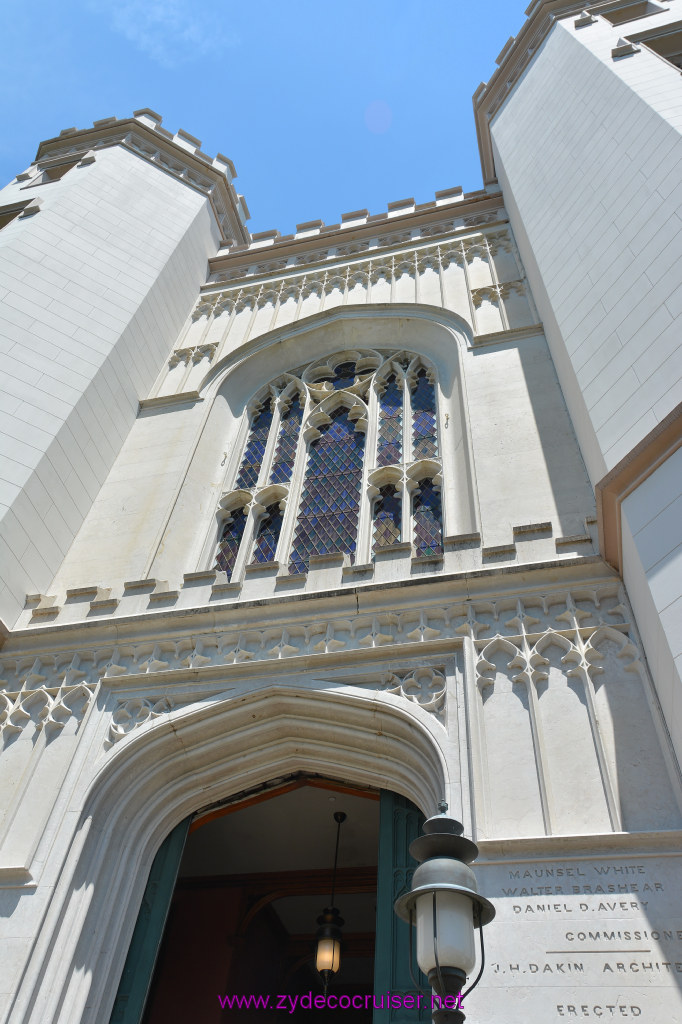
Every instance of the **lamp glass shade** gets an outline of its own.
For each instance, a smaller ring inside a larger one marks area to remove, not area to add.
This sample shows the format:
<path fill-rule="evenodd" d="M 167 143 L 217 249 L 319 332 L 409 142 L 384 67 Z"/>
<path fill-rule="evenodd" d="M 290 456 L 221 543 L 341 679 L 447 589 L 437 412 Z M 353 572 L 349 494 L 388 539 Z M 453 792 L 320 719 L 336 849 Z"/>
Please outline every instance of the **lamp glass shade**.
<path fill-rule="evenodd" d="M 340 962 L 340 953 L 341 945 L 339 940 L 335 938 L 323 937 L 318 940 L 316 954 L 316 968 L 319 972 L 328 971 L 335 973 L 339 970 Z"/>
<path fill-rule="evenodd" d="M 416 899 L 416 934 L 417 961 L 422 972 L 427 975 L 436 968 L 436 953 L 441 968 L 446 967 L 456 968 L 468 975 L 474 967 L 476 959 L 474 938 L 473 905 L 470 899 L 457 892 L 438 891 L 423 894 Z M 436 903 L 436 921 L 437 949 L 434 940 L 434 917 L 433 906 L 434 896 Z"/>

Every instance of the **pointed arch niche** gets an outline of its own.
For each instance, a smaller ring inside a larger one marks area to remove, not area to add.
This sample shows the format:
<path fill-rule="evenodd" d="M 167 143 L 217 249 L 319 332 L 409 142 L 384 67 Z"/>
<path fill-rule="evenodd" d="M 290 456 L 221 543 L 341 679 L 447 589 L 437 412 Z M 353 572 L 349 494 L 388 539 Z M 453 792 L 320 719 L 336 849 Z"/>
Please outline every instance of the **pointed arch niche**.
<path fill-rule="evenodd" d="M 206 525 L 196 570 L 225 569 L 223 550 L 240 549 L 230 555 L 229 578 L 236 586 L 245 573 L 273 571 L 280 576 L 306 576 L 312 561 L 343 555 L 344 564 L 365 566 L 386 549 L 410 550 L 413 559 L 439 561 L 448 540 L 477 533 L 479 527 L 462 356 L 469 329 L 454 316 L 397 308 L 357 313 L 345 306 L 258 339 L 220 367 L 205 387 L 214 400 L 194 460 L 214 465 L 221 452 L 216 517 Z M 277 485 L 277 507 L 262 494 Z M 259 544 L 268 523 L 267 562 Z M 426 536 L 421 519 L 428 519 L 432 535 Z M 388 530 L 384 521 L 389 507 L 392 521 Z"/>
<path fill-rule="evenodd" d="M 442 794 L 457 807 L 458 784 L 451 777 L 439 725 L 417 720 L 390 694 L 372 695 L 266 684 L 243 700 L 231 700 L 229 693 L 175 711 L 120 744 L 93 779 L 84 774 L 72 797 L 78 812 L 69 816 L 68 850 L 47 907 L 41 942 L 34 947 L 14 1005 L 17 1018 L 28 1024 L 49 1018 L 55 1024 L 102 1024 L 110 1015 L 152 862 L 163 841 L 187 816 L 295 773 L 321 777 L 352 787 L 390 790 L 413 802 L 425 815 L 434 814 Z"/>

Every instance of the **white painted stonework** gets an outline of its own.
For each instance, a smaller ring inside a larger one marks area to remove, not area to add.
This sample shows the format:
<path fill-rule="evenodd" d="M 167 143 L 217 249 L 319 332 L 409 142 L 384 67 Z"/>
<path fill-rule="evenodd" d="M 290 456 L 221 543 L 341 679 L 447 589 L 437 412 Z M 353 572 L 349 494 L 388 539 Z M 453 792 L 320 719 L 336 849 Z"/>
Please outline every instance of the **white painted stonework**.
<path fill-rule="evenodd" d="M 682 208 L 682 98 L 679 68 L 660 55 L 679 30 L 679 0 L 667 4 L 593 5 L 585 16 L 569 3 L 535 3 L 527 10 L 531 17 L 493 79 L 476 93 L 480 126 L 485 120 L 485 175 L 499 181 L 591 482 L 598 488 L 607 475 L 622 471 L 670 418 L 678 424 L 682 405 L 682 363 L 679 350 L 682 284 L 678 270 Z M 630 527 L 624 512 L 617 559 L 611 557 L 635 592 L 646 655 L 652 664 L 662 663 L 656 678 L 678 754 L 682 757 L 682 735 L 679 615 L 672 611 L 662 619 L 642 533 Z M 672 553 L 682 544 L 679 516 L 658 520 L 661 547 Z M 666 606 L 677 607 L 682 599 L 682 576 L 667 582 Z M 641 506 L 657 499 L 650 486 L 639 480 L 640 496 L 626 499 Z M 668 503 L 680 499 L 682 477 L 671 468 Z M 665 457 L 676 451 L 680 441 L 678 428 Z M 661 453 L 653 457 L 648 471 L 655 469 Z"/>
<path fill-rule="evenodd" d="M 666 353 L 646 335 L 614 354 L 603 332 L 632 315 L 628 245 L 605 267 L 580 233 L 598 208 L 616 218 L 629 208 L 602 176 L 588 216 L 576 193 L 538 187 L 541 109 L 553 126 L 543 144 L 556 175 L 576 175 L 594 192 L 597 178 L 556 146 L 572 144 L 551 85 L 554 64 L 582 87 L 582 67 L 605 107 L 650 104 L 654 135 L 664 113 L 650 83 L 630 80 L 607 46 L 623 30 L 556 0 L 538 0 L 517 43 L 506 47 L 497 74 L 475 100 L 482 111 L 507 75 L 511 84 L 480 141 L 488 183 L 479 193 L 450 189 L 424 205 L 344 216 L 340 225 L 301 224 L 295 236 L 248 235 L 229 160 L 207 157 L 188 133 L 169 134 L 150 110 L 44 142 L 35 165 L 0 194 L 0 208 L 23 211 L 0 230 L 9 349 L 5 457 L 21 469 L 6 474 L 4 626 L 0 668 L 0 1024 L 107 1024 L 152 861 L 165 836 L 188 815 L 297 771 L 404 795 L 429 815 L 443 798 L 481 848 L 476 877 L 498 914 L 486 931 L 487 968 L 465 1011 L 478 1024 L 555 1024 L 566 1019 L 682 1022 L 682 800 L 679 665 L 679 451 L 666 433 L 648 457 L 649 418 L 668 424 Z M 340 408 L 363 443 L 354 549 L 312 554 L 301 572 L 292 563 L 311 451 Z M 400 452 L 384 465 L 379 455 L 383 396 L 392 373 L 404 402 Z M 431 481 L 442 508 L 440 544 L 424 555 L 413 509 L 423 481 Z M 433 386 L 435 451 L 420 456 L 411 425 L 418 372 Z M 287 478 L 273 481 L 279 433 L 296 394 L 302 418 Z M 611 477 L 626 454 L 635 468 L 617 492 L 618 566 L 605 559 L 615 528 L 603 511 Z M 376 545 L 375 519 L 381 488 L 392 488 L 402 508 L 392 544 Z M 239 482 L 252 423 L 264 408 L 273 419 L 250 483 Z M 667 389 L 620 391 L 620 381 L 656 355 Z M 573 356 L 586 343 L 612 384 L 597 395 Z M 260 528 L 273 507 L 283 514 L 272 560 L 255 557 Z M 598 289 L 603 317 L 579 343 L 575 308 Z M 244 532 L 229 569 L 216 560 L 236 515 Z M 667 294 L 646 290 L 652 320 L 674 316 Z M 50 379 L 61 405 L 41 420 L 36 397 Z M 135 282 L 116 261 L 131 248 L 139 264 Z M 71 155 L 63 177 L 26 186 Z M 348 384 L 330 383 L 343 361 L 356 364 Z M 643 254 L 655 228 L 642 220 L 637 244 Z M 598 416 L 621 431 L 607 446 Z M 599 142 L 619 155 L 623 144 L 613 133 Z M 88 210 L 80 236 L 67 226 Z M 651 54 L 666 83 L 671 65 Z"/>

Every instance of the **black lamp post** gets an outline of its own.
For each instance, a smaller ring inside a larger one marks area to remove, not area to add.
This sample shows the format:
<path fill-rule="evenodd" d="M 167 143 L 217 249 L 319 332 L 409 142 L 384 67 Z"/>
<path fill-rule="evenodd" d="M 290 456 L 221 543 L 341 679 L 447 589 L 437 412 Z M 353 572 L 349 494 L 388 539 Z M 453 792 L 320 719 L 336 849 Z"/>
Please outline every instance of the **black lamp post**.
<path fill-rule="evenodd" d="M 325 908 L 321 916 L 317 918 L 318 929 L 316 935 L 316 967 L 323 980 L 325 996 L 331 976 L 339 970 L 340 964 L 341 942 L 341 928 L 344 922 L 334 904 L 340 833 L 341 824 L 346 820 L 347 815 L 340 811 L 334 813 L 334 819 L 337 823 L 337 829 L 330 906 Z"/>
<path fill-rule="evenodd" d="M 396 901 L 394 908 L 399 917 L 416 926 L 417 962 L 441 1002 L 441 1008 L 432 1013 L 435 1024 L 463 1024 L 465 1017 L 458 1005 L 460 995 L 466 995 L 479 982 L 484 966 L 484 953 L 482 928 L 494 918 L 495 910 L 491 903 L 479 894 L 475 875 L 469 865 L 479 855 L 477 846 L 462 835 L 463 825 L 446 814 L 448 805 L 442 802 L 439 806 L 440 814 L 427 820 L 423 827 L 424 834 L 410 844 L 410 853 L 420 863 L 414 873 L 412 889 Z M 474 933 L 479 928 L 481 951 L 481 967 L 475 981 L 464 994 L 462 989 L 476 961 Z M 412 933 L 410 928 L 410 967 L 412 971 Z"/>

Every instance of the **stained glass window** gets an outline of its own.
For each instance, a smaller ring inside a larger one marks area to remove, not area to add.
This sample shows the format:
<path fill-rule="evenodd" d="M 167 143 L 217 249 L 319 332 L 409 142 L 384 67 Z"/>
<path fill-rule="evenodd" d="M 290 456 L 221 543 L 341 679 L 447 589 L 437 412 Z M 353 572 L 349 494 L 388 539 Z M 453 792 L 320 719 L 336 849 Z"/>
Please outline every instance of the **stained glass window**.
<path fill-rule="evenodd" d="M 270 483 L 284 483 L 289 481 L 292 474 L 303 411 L 301 404 L 300 396 L 297 394 L 291 403 L 288 410 L 282 415 L 279 437 L 270 477 Z"/>
<path fill-rule="evenodd" d="M 377 465 L 382 466 L 397 463 L 402 460 L 403 405 L 402 386 L 396 380 L 395 376 L 391 374 L 386 383 L 386 388 L 380 399 L 380 413 L 379 434 L 377 456 Z"/>
<path fill-rule="evenodd" d="M 335 552 L 346 552 L 355 555 L 364 450 L 364 434 L 356 431 L 347 408 L 340 406 L 331 415 L 331 423 L 321 428 L 321 435 L 311 444 L 289 569 L 291 575 L 306 572 L 311 555 Z"/>
<path fill-rule="evenodd" d="M 401 530 L 401 500 L 393 485 L 382 486 L 375 504 L 373 542 L 375 550 L 400 542 Z"/>
<path fill-rule="evenodd" d="M 283 510 L 279 508 L 279 503 L 274 503 L 268 507 L 259 524 L 253 553 L 252 564 L 270 562 L 275 560 L 276 552 L 283 519 Z"/>
<path fill-rule="evenodd" d="M 232 511 L 224 526 L 220 540 L 218 552 L 216 559 L 216 569 L 225 571 L 230 579 L 234 568 L 240 544 L 244 531 L 246 520 L 243 509 L 239 508 Z"/>
<path fill-rule="evenodd" d="M 442 538 L 442 511 L 441 496 L 431 479 L 423 479 L 413 497 L 414 541 L 417 556 L 441 555 L 443 551 Z"/>
<path fill-rule="evenodd" d="M 235 486 L 248 488 L 254 486 L 257 482 L 267 443 L 268 435 L 272 420 L 272 411 L 268 405 L 255 415 L 252 421 L 251 428 L 239 473 Z"/>
<path fill-rule="evenodd" d="M 436 423 L 435 389 L 428 377 L 426 370 L 421 369 L 417 375 L 416 384 L 411 394 L 412 412 L 413 456 L 415 460 L 434 457 L 438 454 Z"/>
<path fill-rule="evenodd" d="M 408 499 L 404 481 L 397 492 L 394 483 L 383 485 L 364 515 L 360 516 L 361 502 L 371 500 L 361 492 L 365 454 L 365 433 L 357 429 L 345 404 L 337 407 L 306 449 L 300 437 L 305 426 L 320 423 L 316 414 L 329 402 L 313 385 L 308 398 L 304 381 L 329 382 L 337 393 L 354 386 L 360 363 L 367 378 L 367 391 L 352 400 L 356 408 L 365 402 L 372 386 L 378 397 L 377 447 L 370 469 L 438 457 L 436 387 L 418 356 L 408 353 L 366 352 L 326 357 L 302 371 L 298 370 L 273 382 L 269 394 L 287 388 L 280 400 L 281 417 L 274 415 L 269 396 L 263 397 L 252 417 L 233 491 L 250 488 L 258 500 L 258 481 L 279 485 L 278 499 L 267 506 L 245 555 L 256 565 L 276 560 L 285 515 L 279 507 L 279 495 L 290 493 L 290 501 L 300 494 L 297 508 L 290 508 L 293 543 L 282 556 L 292 575 L 307 573 L 311 556 L 346 552 L 353 561 L 359 543 L 364 557 L 403 540 L 402 521 Z M 417 556 L 439 555 L 443 552 L 441 497 L 431 478 L 437 470 L 430 468 L 411 498 L 414 542 Z M 246 518 L 239 507 L 223 523 L 215 567 L 231 576 L 237 563 L 240 545 L 244 545 Z M 396 359 L 412 383 L 408 399 L 402 372 L 397 369 Z M 404 431 L 410 427 L 409 451 L 405 450 Z M 380 366 L 386 367 L 379 381 L 371 379 Z M 234 493 L 228 504 L 244 501 L 244 497 Z M 362 538 L 357 537 L 360 519 L 364 523 Z M 313 416 L 309 425 L 303 418 L 309 411 Z M 332 401 L 350 402 L 340 395 Z"/>

